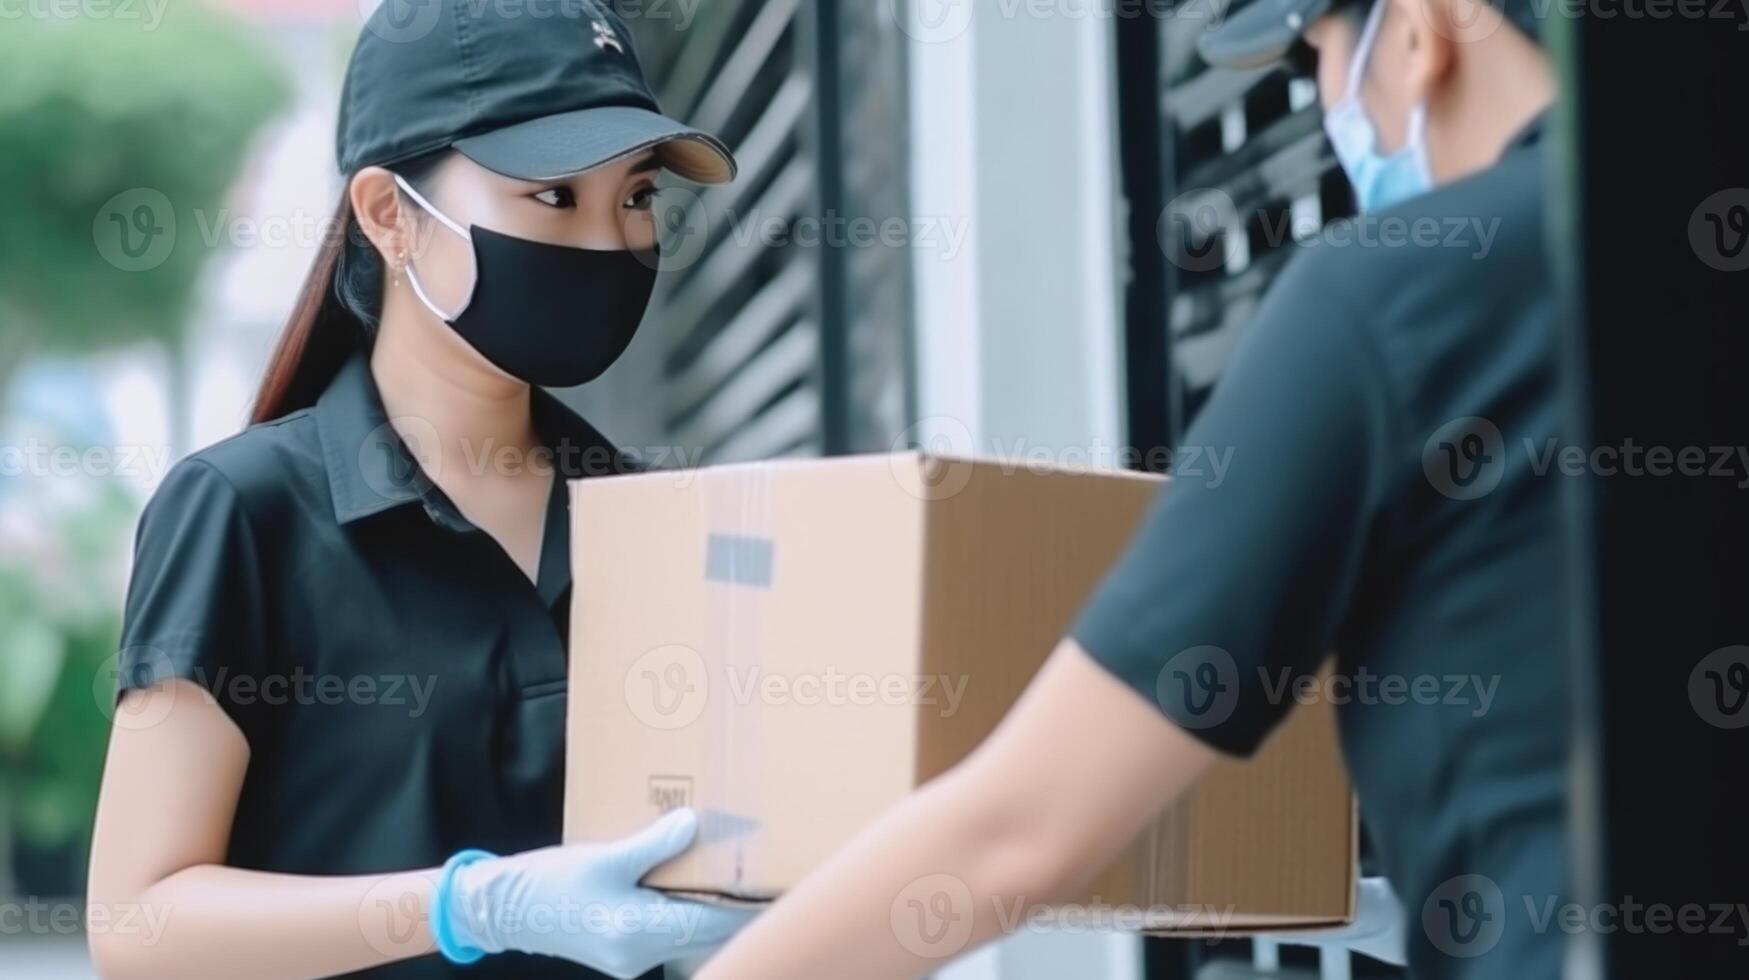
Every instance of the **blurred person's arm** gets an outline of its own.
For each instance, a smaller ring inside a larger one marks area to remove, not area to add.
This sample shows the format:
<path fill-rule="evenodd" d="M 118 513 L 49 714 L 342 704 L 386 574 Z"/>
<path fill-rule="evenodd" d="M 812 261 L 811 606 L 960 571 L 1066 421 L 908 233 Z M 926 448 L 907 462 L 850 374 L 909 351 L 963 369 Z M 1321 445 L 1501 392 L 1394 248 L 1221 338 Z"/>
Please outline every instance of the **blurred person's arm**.
<path fill-rule="evenodd" d="M 237 869 L 224 865 L 235 809 L 251 752 L 240 730 L 204 690 L 185 679 L 126 692 L 117 711 L 129 717 L 154 719 L 152 724 L 117 725 L 112 732 L 93 838 L 89 892 L 90 949 L 97 974 L 109 980 L 194 980 L 198 978 L 310 978 L 354 971 L 434 951 L 425 914 L 436 877 L 435 869 L 394 875 L 300 876 Z"/>
<path fill-rule="evenodd" d="M 759 918 L 697 975 L 697 979 L 808 977 L 914 977 L 939 969 L 945 960 L 1025 923 L 1028 908 L 1070 900 L 1129 845 L 1153 817 L 1199 777 L 1216 756 L 1087 656 L 1072 639 L 1062 642 L 1012 710 L 987 740 L 961 764 L 925 786 L 848 844 Z M 937 924 L 916 918 L 924 913 L 941 917 L 946 939 L 928 933 Z M 970 931 L 952 931 L 961 916 L 970 916 Z"/>

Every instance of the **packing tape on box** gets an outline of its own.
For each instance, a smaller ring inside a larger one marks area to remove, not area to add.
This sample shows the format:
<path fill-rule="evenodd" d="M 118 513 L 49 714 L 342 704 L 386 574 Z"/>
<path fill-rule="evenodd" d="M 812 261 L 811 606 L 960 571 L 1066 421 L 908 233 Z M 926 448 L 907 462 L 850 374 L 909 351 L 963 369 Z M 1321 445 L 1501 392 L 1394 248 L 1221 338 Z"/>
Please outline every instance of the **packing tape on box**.
<path fill-rule="evenodd" d="M 757 816 L 761 771 L 761 729 L 757 694 L 763 644 L 763 621 L 775 571 L 767 468 L 751 464 L 699 471 L 702 524 L 706 532 L 704 566 L 708 597 L 702 659 L 710 673 L 704 720 L 708 737 L 703 785 L 712 787 L 713 806 L 700 808 L 699 840 L 704 873 L 730 893 L 742 893 L 748 866 L 757 865 L 763 843 L 763 828 Z"/>

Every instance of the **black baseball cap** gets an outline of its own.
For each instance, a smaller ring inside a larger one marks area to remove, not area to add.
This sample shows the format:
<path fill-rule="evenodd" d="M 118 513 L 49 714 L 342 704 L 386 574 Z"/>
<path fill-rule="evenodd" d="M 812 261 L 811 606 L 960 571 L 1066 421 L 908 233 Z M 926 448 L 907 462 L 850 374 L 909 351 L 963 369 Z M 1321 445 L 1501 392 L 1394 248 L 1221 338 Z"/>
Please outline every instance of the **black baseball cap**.
<path fill-rule="evenodd" d="M 371 165 L 388 166 L 450 146 L 493 172 L 524 180 L 557 180 L 648 148 L 668 171 L 702 184 L 732 181 L 738 169 L 732 153 L 718 138 L 664 116 L 647 82 L 626 25 L 604 0 L 387 0 L 370 15 L 349 63 L 341 103 L 337 143 L 338 165 L 345 175 Z"/>
<path fill-rule="evenodd" d="M 1253 0 L 1199 37 L 1197 47 L 1204 61 L 1216 67 L 1242 69 L 1263 67 L 1286 58 L 1300 42 L 1306 28 L 1328 13 L 1349 6 L 1369 6 L 1376 0 Z M 1540 34 L 1531 0 L 1489 0 L 1489 4 L 1533 41 Z"/>

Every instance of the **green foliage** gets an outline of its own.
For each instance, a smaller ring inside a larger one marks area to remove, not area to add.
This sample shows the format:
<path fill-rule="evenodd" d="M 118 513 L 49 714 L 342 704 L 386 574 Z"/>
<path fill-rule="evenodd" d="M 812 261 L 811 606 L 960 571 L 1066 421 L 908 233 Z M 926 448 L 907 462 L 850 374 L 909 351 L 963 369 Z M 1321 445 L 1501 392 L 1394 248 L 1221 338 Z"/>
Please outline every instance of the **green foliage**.
<path fill-rule="evenodd" d="M 137 505 L 126 491 L 114 484 L 92 484 L 96 492 L 71 507 L 24 506 L 48 525 L 37 544 L 14 542 L 0 556 L 0 674 L 9 679 L 0 702 L 0 820 L 8 824 L 22 843 L 47 850 L 83 842 L 95 806 L 112 705 L 106 698 L 114 683 L 111 665 L 121 629 L 117 600 L 106 584 L 116 570 L 118 545 L 124 552 Z"/>
<path fill-rule="evenodd" d="M 199 233 L 196 213 L 214 213 L 242 165 L 254 133 L 287 98 L 286 82 L 272 60 L 237 23 L 194 0 L 176 0 L 164 6 L 162 20 L 30 17 L 9 19 L 0 35 L 0 372 L 30 352 L 93 348 L 106 343 L 175 336 L 186 318 L 197 276 L 210 250 Z M 137 212 L 138 195 L 122 198 L 122 220 L 175 221 L 178 234 L 151 268 L 117 268 L 114 237 L 120 229 L 110 211 L 118 194 L 141 188 L 159 193 L 175 214 Z"/>

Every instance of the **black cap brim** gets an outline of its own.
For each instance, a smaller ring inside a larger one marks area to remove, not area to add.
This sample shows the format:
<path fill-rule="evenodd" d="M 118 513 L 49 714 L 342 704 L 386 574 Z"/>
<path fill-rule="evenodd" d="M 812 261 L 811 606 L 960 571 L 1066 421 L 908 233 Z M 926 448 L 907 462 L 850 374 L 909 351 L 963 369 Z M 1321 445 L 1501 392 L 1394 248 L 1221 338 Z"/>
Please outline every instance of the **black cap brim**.
<path fill-rule="evenodd" d="M 454 142 L 454 148 L 489 170 L 518 179 L 536 181 L 562 179 L 643 150 L 652 150 L 665 168 L 686 179 L 703 184 L 723 184 L 735 178 L 738 166 L 728 148 L 713 136 L 641 107 L 606 106 L 541 117 Z"/>
<path fill-rule="evenodd" d="M 1282 59 L 1301 38 L 1306 28 L 1336 6 L 1336 0 L 1256 0 L 1227 18 L 1223 23 L 1200 36 L 1197 45 L 1199 54 L 1211 66 L 1234 69 L 1251 69 L 1267 66 Z"/>

